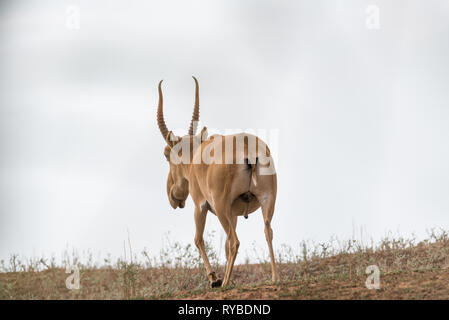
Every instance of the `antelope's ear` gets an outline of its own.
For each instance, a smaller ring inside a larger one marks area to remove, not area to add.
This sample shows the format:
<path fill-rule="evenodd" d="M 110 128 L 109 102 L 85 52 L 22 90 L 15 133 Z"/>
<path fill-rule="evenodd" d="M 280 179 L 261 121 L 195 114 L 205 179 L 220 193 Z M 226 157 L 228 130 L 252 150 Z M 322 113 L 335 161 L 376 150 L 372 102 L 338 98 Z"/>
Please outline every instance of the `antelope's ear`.
<path fill-rule="evenodd" d="M 201 142 L 205 141 L 206 139 L 207 141 L 208 135 L 207 127 L 203 127 L 203 128 L 199 134 L 198 137 L 199 137 Z"/>
<path fill-rule="evenodd" d="M 178 139 L 179 138 L 175 136 L 172 131 L 169 131 L 167 135 L 165 140 L 166 140 L 167 145 L 171 148 L 174 146 Z"/>

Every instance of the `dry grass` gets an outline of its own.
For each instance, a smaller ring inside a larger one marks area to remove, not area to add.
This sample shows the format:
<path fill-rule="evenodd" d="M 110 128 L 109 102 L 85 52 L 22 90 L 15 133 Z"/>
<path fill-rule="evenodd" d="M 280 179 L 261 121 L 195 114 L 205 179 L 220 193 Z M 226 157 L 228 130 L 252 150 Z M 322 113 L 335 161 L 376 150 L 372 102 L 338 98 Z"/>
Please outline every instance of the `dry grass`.
<path fill-rule="evenodd" d="M 8 262 L 0 261 L 0 299 L 225 299 L 449 299 L 449 293 L 449 234 L 445 231 L 431 231 L 427 240 L 417 243 L 414 238 L 408 239 L 387 237 L 378 244 L 365 245 L 355 240 L 341 242 L 333 239 L 327 243 L 316 244 L 303 242 L 297 249 L 286 246 L 279 247 L 277 259 L 282 282 L 275 285 L 269 283 L 271 276 L 269 261 L 264 254 L 259 254 L 259 263 L 237 265 L 233 274 L 234 284 L 227 288 L 209 289 L 201 259 L 196 249 L 190 245 L 183 246 L 178 243 L 169 243 L 159 256 L 153 258 L 144 250 L 139 256 L 133 254 L 129 244 L 128 255 L 112 263 L 110 258 L 104 260 L 101 266 L 93 262 L 92 254 L 88 255 L 83 264 L 74 250 L 70 255 L 66 252 L 60 266 L 54 258 L 21 259 L 18 255 L 12 255 Z M 380 278 L 381 290 L 368 290 L 365 286 L 365 268 L 370 265 L 377 265 L 381 272 Z M 68 290 L 65 283 L 67 276 L 64 265 L 77 265 L 80 272 L 80 290 Z M 212 263 L 219 274 L 223 274 L 223 267 L 208 241 L 207 250 Z"/>

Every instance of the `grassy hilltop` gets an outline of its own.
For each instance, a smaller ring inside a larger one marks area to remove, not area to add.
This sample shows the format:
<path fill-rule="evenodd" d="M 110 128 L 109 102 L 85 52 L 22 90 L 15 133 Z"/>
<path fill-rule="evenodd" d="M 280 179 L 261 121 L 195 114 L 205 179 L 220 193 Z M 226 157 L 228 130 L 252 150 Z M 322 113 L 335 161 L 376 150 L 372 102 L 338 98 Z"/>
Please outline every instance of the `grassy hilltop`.
<path fill-rule="evenodd" d="M 277 259 L 281 282 L 276 284 L 270 284 L 271 274 L 269 260 L 262 257 L 257 264 L 246 263 L 234 266 L 232 285 L 226 288 L 214 289 L 209 288 L 202 263 L 196 248 L 190 245 L 185 246 L 175 243 L 164 249 L 156 259 L 143 250 L 140 257 L 128 253 L 128 259 L 123 258 L 114 262 L 106 258 L 100 266 L 90 260 L 80 263 L 75 253 L 70 256 L 65 252 L 65 261 L 59 266 L 54 258 L 47 259 L 43 258 L 25 259 L 13 254 L 8 261 L 0 261 L 0 299 L 449 299 L 449 234 L 444 231 L 437 234 L 431 232 L 427 240 L 416 243 L 415 239 L 387 238 L 376 245 L 364 245 L 354 240 L 315 245 L 303 242 L 297 250 L 286 246 L 277 247 Z M 67 273 L 65 267 L 66 263 L 78 265 L 80 278 L 80 289 L 69 290 L 66 286 Z M 376 265 L 380 271 L 380 288 L 368 290 L 365 284 L 367 278 L 366 267 Z M 223 275 L 224 267 L 209 244 L 206 250 L 219 275 Z"/>

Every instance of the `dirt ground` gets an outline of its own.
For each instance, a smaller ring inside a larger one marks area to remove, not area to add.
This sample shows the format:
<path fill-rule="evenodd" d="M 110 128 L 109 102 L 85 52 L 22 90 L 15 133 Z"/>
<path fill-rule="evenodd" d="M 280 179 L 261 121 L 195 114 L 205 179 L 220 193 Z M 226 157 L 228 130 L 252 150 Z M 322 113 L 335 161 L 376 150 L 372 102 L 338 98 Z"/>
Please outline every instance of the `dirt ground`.
<path fill-rule="evenodd" d="M 416 299 L 449 299 L 449 273 L 446 271 L 428 271 L 426 272 L 417 272 L 389 274 L 381 277 L 379 289 L 368 289 L 365 285 L 366 277 L 357 277 L 352 280 L 339 280 L 335 279 L 326 281 L 310 281 L 286 283 L 275 285 L 265 284 L 267 285 L 245 286 L 236 288 L 213 290 L 195 294 L 181 293 L 172 297 L 174 299 L 205 299 L 220 300 L 247 299 L 251 300 L 264 299 L 297 299 L 301 300 L 314 299 L 316 300 L 327 299 L 337 300 L 342 299 L 346 300 L 361 299 L 399 299 L 403 300 Z"/>

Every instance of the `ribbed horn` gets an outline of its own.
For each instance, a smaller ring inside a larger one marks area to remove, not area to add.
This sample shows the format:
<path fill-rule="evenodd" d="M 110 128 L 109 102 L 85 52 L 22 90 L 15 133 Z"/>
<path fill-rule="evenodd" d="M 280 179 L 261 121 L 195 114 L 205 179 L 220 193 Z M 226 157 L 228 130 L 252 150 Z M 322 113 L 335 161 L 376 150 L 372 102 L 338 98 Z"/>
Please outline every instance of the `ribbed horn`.
<path fill-rule="evenodd" d="M 161 88 L 161 84 L 163 81 L 162 79 L 159 83 L 158 88 L 159 100 L 158 104 L 157 117 L 158 126 L 162 135 L 164 139 L 165 140 L 169 131 L 166 125 L 164 120 L 163 109 L 163 97 Z"/>
<path fill-rule="evenodd" d="M 197 79 L 193 76 L 192 77 L 195 82 L 195 98 L 194 109 L 190 126 L 188 134 L 190 135 L 194 135 L 196 132 L 198 124 L 199 118 L 199 87 Z"/>

